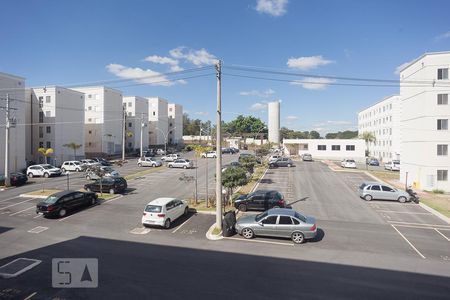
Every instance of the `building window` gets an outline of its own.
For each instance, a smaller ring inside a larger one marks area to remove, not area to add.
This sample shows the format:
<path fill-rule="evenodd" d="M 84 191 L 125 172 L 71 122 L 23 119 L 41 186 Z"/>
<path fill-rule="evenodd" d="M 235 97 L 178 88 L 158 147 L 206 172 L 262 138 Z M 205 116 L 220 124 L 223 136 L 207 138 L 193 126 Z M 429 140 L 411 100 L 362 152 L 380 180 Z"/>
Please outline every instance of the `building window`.
<path fill-rule="evenodd" d="M 128 107 L 132 107 L 132 102 L 128 102 Z"/>
<path fill-rule="evenodd" d="M 47 141 L 46 144 L 46 148 L 51 148 L 51 142 Z"/>
<path fill-rule="evenodd" d="M 355 151 L 355 145 L 346 145 L 346 151 Z"/>
<path fill-rule="evenodd" d="M 43 97 L 40 97 L 38 98 L 39 108 L 41 108 L 43 107 Z"/>
<path fill-rule="evenodd" d="M 153 116 L 157 115 L 156 114 L 155 110 L 154 112 L 153 110 Z"/>
<path fill-rule="evenodd" d="M 91 147 L 92 145 L 92 143 L 90 142 L 88 142 L 88 146 Z"/>
<path fill-rule="evenodd" d="M 129 128 L 133 127 L 132 126 L 132 122 L 129 122 L 128 125 Z"/>
<path fill-rule="evenodd" d="M 440 181 L 448 181 L 448 170 L 437 170 L 437 180 Z"/>
<path fill-rule="evenodd" d="M 172 112 L 172 108 L 169 108 L 169 112 Z"/>
<path fill-rule="evenodd" d="M 43 142 L 39 142 L 39 148 L 43 148 L 44 147 L 44 143 Z"/>
<path fill-rule="evenodd" d="M 340 145 L 332 145 L 332 151 L 340 151 Z"/>
<path fill-rule="evenodd" d="M 448 119 L 438 119 L 437 122 L 437 130 L 448 130 Z"/>
<path fill-rule="evenodd" d="M 50 117 L 51 115 L 51 111 L 46 111 L 45 114 L 46 117 Z"/>
<path fill-rule="evenodd" d="M 46 103 L 51 103 L 51 96 L 46 96 Z"/>
<path fill-rule="evenodd" d="M 440 105 L 448 105 L 448 94 L 438 94 L 437 97 L 437 104 Z"/>
<path fill-rule="evenodd" d="M 447 80 L 448 78 L 448 68 L 440 68 L 439 70 L 438 68 L 437 79 L 440 80 Z"/>
<path fill-rule="evenodd" d="M 39 126 L 39 138 L 43 138 L 43 134 L 44 136 L 43 131 L 43 127 L 41 126 Z"/>
<path fill-rule="evenodd" d="M 173 126 L 171 122 L 169 125 L 171 128 Z"/>
<path fill-rule="evenodd" d="M 43 112 L 39 112 L 39 123 L 43 123 L 44 121 L 43 122 L 44 117 L 44 113 Z"/>
<path fill-rule="evenodd" d="M 88 134 L 92 134 L 92 131 L 90 130 L 89 129 Z"/>
<path fill-rule="evenodd" d="M 132 112 L 128 112 L 128 116 L 132 116 Z"/>
<path fill-rule="evenodd" d="M 92 98 L 92 94 L 88 94 L 88 99 L 91 99 Z"/>
<path fill-rule="evenodd" d="M 318 145 L 318 150 L 321 151 L 326 151 L 326 145 Z"/>
<path fill-rule="evenodd" d="M 448 145 L 446 144 L 438 144 L 437 147 L 437 155 L 440 156 L 448 156 Z"/>
<path fill-rule="evenodd" d="M 52 127 L 48 126 L 46 128 L 46 133 L 50 134 L 51 132 L 51 128 Z"/>
<path fill-rule="evenodd" d="M 92 106 L 89 106 L 88 109 L 90 112 L 92 110 Z"/>

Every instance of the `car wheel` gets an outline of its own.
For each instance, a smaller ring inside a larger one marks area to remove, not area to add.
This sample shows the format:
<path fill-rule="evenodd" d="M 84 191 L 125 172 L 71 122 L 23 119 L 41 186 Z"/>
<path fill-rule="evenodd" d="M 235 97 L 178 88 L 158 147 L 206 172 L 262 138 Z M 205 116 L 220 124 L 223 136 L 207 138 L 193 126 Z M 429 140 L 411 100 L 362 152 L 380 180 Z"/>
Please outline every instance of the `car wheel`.
<path fill-rule="evenodd" d="M 242 211 L 243 212 L 247 211 L 247 206 L 245 204 L 241 204 L 238 206 L 238 210 Z"/>
<path fill-rule="evenodd" d="M 291 167 L 291 164 L 287 164 L 287 167 Z"/>
<path fill-rule="evenodd" d="M 184 169 L 187 169 L 187 166 L 183 166 Z"/>
<path fill-rule="evenodd" d="M 164 227 L 165 229 L 169 229 L 171 224 L 171 223 L 170 219 L 166 219 L 166 221 L 164 223 Z"/>
<path fill-rule="evenodd" d="M 88 180 L 92 180 L 91 179 L 90 175 L 86 175 L 86 179 Z"/>
<path fill-rule="evenodd" d="M 142 164 L 140 163 L 138 163 L 138 167 L 142 167 Z"/>
<path fill-rule="evenodd" d="M 407 201 L 406 197 L 402 196 L 398 198 L 398 201 L 401 203 L 405 203 Z"/>
<path fill-rule="evenodd" d="M 369 201 L 370 201 L 374 198 L 370 195 L 365 195 L 364 198 L 364 200 Z"/>
<path fill-rule="evenodd" d="M 250 228 L 244 228 L 242 231 L 242 236 L 247 239 L 250 239 L 254 237 L 254 233 L 252 229 Z"/>
<path fill-rule="evenodd" d="M 82 169 L 78 168 L 74 171 L 79 172 L 81 172 L 81 170 Z"/>
<path fill-rule="evenodd" d="M 65 173 L 67 171 L 65 170 L 67 169 L 63 168 L 60 170 Z"/>
<path fill-rule="evenodd" d="M 187 206 L 184 211 L 184 214 L 185 216 L 188 215 L 189 209 Z"/>
<path fill-rule="evenodd" d="M 156 167 L 156 164 L 152 164 L 152 167 Z"/>
<path fill-rule="evenodd" d="M 110 189 L 109 192 L 109 194 L 113 195 L 115 193 L 114 189 Z"/>
<path fill-rule="evenodd" d="M 294 243 L 298 244 L 302 244 L 305 240 L 303 233 L 299 232 L 294 232 L 291 234 L 291 238 Z"/>
<path fill-rule="evenodd" d="M 31 173 L 28 173 L 28 177 L 31 178 L 33 178 L 33 173 L 29 172 Z"/>
<path fill-rule="evenodd" d="M 44 173 L 44 177 L 47 178 L 49 177 L 49 173 Z"/>
<path fill-rule="evenodd" d="M 60 217 L 64 217 L 67 213 L 66 209 L 62 208 L 61 208 L 58 213 L 58 214 Z"/>

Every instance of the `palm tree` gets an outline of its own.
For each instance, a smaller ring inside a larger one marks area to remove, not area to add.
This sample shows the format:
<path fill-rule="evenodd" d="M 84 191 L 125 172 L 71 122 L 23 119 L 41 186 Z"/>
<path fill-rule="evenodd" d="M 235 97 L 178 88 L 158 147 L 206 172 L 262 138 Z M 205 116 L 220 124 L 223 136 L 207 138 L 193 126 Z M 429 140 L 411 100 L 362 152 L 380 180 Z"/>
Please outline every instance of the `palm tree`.
<path fill-rule="evenodd" d="M 38 148 L 38 152 L 44 156 L 45 158 L 46 163 L 48 163 L 48 156 L 49 156 L 54 153 L 54 150 L 51 148 Z"/>
<path fill-rule="evenodd" d="M 360 134 L 359 138 L 364 139 L 366 144 L 366 156 L 369 156 L 370 154 L 369 146 L 371 142 L 372 143 L 376 141 L 376 137 L 375 136 L 372 132 L 367 131 Z"/>
<path fill-rule="evenodd" d="M 81 144 L 77 144 L 73 142 L 70 143 L 62 145 L 64 146 L 62 147 L 65 147 L 71 149 L 74 151 L 74 159 L 76 159 L 76 151 L 83 146 Z"/>

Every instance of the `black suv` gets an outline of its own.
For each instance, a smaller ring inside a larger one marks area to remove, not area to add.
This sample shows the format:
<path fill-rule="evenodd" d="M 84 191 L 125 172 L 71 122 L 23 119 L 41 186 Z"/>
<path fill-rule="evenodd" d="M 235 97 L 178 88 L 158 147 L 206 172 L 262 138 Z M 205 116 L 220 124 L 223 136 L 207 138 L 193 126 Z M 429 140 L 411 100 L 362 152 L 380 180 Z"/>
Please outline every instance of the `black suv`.
<path fill-rule="evenodd" d="M 95 182 L 87 184 L 84 187 L 85 190 L 95 192 L 107 192 L 111 194 L 120 193 L 126 190 L 127 186 L 127 182 L 124 178 L 120 177 L 104 177 L 104 178 L 96 180 Z M 100 189 L 101 186 L 101 191 Z"/>
<path fill-rule="evenodd" d="M 242 195 L 238 197 L 235 201 L 235 207 L 241 211 L 254 210 L 267 210 L 273 208 L 285 208 L 286 204 L 284 200 L 284 196 L 279 192 L 275 190 L 259 190 L 252 193 L 246 195 Z"/>
<path fill-rule="evenodd" d="M 97 194 L 90 192 L 84 192 L 68 190 L 56 193 L 51 195 L 44 200 L 38 203 L 36 207 L 36 213 L 41 213 L 45 216 L 55 215 L 57 216 L 64 217 L 68 211 L 74 210 L 79 207 L 89 205 L 93 205 L 97 203 Z"/>

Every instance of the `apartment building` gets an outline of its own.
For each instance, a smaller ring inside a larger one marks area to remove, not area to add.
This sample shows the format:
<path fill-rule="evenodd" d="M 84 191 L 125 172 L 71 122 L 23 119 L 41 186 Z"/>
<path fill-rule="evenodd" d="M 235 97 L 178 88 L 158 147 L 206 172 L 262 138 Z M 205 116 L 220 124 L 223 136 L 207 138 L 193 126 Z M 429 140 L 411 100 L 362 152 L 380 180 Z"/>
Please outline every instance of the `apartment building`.
<path fill-rule="evenodd" d="M 400 160 L 400 154 L 400 95 L 393 95 L 383 99 L 377 103 L 363 110 L 358 113 L 358 131 L 359 135 L 368 132 L 372 133 L 375 138 L 375 141 L 368 144 L 369 156 L 375 157 L 383 162 L 387 162 L 391 160 Z"/>
<path fill-rule="evenodd" d="M 126 128 L 127 132 L 126 139 L 126 148 L 130 150 L 137 150 L 141 148 L 141 132 L 142 134 L 142 149 L 148 149 L 149 136 L 147 126 L 148 128 L 148 116 L 149 108 L 148 110 L 149 103 L 147 99 L 142 97 L 136 96 L 128 96 L 123 98 L 123 102 L 125 106 L 126 110 Z"/>
<path fill-rule="evenodd" d="M 169 126 L 168 124 L 169 135 L 168 142 L 171 144 L 179 144 L 183 143 L 183 108 L 181 105 L 173 103 L 169 103 L 168 106 L 168 118 Z"/>
<path fill-rule="evenodd" d="M 164 145 L 165 143 L 169 143 L 169 132 L 168 109 L 168 101 L 162 98 L 158 97 L 149 97 L 148 100 L 148 120 L 149 124 L 148 128 L 149 138 L 149 145 Z"/>
<path fill-rule="evenodd" d="M 8 168 L 9 172 L 19 171 L 26 166 L 25 149 L 25 128 L 24 124 L 26 123 L 25 116 L 25 93 L 24 89 L 25 85 L 25 79 L 21 77 L 0 72 L 0 155 L 0 174 L 4 174 L 5 168 L 5 149 L 6 143 L 5 139 L 6 111 L 6 99 L 9 98 L 10 116 L 10 130 L 8 146 L 9 153 Z"/>
<path fill-rule="evenodd" d="M 402 157 L 400 176 L 401 181 L 409 184 L 419 189 L 431 190 L 438 189 L 450 192 L 450 183 L 449 179 L 450 161 L 449 153 L 450 135 L 449 127 L 450 111 L 449 101 L 450 85 L 449 75 L 450 63 L 450 52 L 438 52 L 434 53 L 426 53 L 413 61 L 402 69 L 400 73 L 401 115 L 400 121 L 401 139 L 400 151 Z"/>
<path fill-rule="evenodd" d="M 85 100 L 85 94 L 77 91 L 56 86 L 39 88 L 31 88 L 26 90 L 27 107 L 26 112 L 27 117 L 26 154 L 27 161 L 38 163 L 45 163 L 46 158 L 38 152 L 38 148 L 53 148 L 53 154 L 48 157 L 47 162 L 51 164 L 58 165 L 67 160 L 71 160 L 83 158 L 85 154 L 84 130 Z M 64 145 L 70 144 L 71 142 L 82 146 L 75 151 L 71 148 Z"/>
<path fill-rule="evenodd" d="M 122 92 L 114 89 L 103 86 L 89 86 L 87 87 L 77 87 L 71 89 L 81 92 L 85 94 L 84 137 L 85 152 L 88 157 L 100 155 L 110 155 L 119 154 L 122 149 L 123 110 L 123 99 Z"/>

